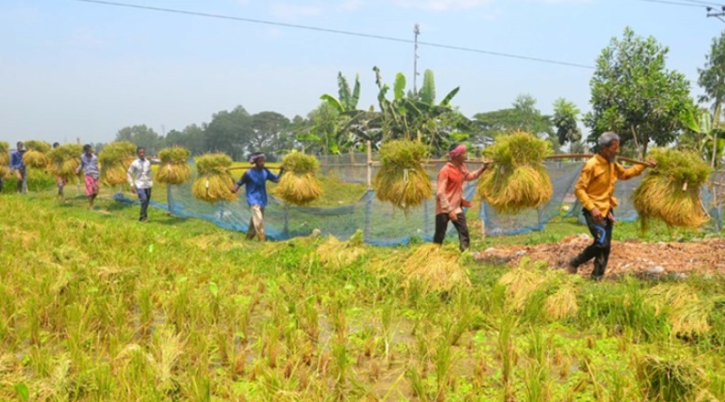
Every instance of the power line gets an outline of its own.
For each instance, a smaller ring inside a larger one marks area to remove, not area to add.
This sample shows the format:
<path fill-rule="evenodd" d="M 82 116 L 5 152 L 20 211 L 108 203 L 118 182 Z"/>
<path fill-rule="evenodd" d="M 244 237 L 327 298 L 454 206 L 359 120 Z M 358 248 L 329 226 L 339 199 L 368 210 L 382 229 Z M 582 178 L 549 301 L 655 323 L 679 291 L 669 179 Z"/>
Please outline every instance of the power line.
<path fill-rule="evenodd" d="M 679 0 L 682 1 L 692 3 L 700 4 L 708 6 L 712 6 L 721 7 L 724 5 L 722 3 L 718 3 L 706 1 L 698 0 Z"/>
<path fill-rule="evenodd" d="M 653 3 L 659 4 L 672 5 L 691 7 L 704 8 L 702 9 L 707 8 L 707 6 L 703 4 L 697 4 L 681 2 L 677 1 L 661 0 L 637 0 L 637 1 Z M 82 1 L 84 0 L 80 0 L 78 1 Z M 684 1 L 686 0 L 682 0 L 680 1 Z"/>
<path fill-rule="evenodd" d="M 76 0 L 74 1 L 103 5 L 129 8 L 194 16 L 235 21 L 305 30 L 373 39 L 410 44 L 414 44 L 415 40 L 373 34 L 328 28 L 249 18 L 217 14 L 184 10 L 140 5 L 100 0 Z M 589 65 L 507 53 L 467 47 L 419 41 L 418 45 L 496 56 L 565 66 L 586 69 L 594 69 L 595 67 Z"/>

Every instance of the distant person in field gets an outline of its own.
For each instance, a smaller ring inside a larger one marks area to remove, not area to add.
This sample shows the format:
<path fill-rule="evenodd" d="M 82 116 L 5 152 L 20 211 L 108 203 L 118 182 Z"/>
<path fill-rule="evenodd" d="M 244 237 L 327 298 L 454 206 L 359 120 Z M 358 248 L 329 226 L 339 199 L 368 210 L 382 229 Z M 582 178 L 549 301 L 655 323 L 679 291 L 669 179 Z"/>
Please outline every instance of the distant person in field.
<path fill-rule="evenodd" d="M 97 155 L 95 154 L 91 145 L 87 144 L 83 146 L 83 153 L 80 158 L 81 162 L 76 171 L 77 175 L 83 168 L 84 172 L 84 177 L 85 191 L 89 204 L 89 209 L 93 208 L 95 200 L 99 191 L 99 183 L 100 173 Z"/>
<path fill-rule="evenodd" d="M 254 152 L 250 158 L 250 163 L 255 166 L 246 171 L 232 189 L 233 194 L 237 192 L 241 186 L 246 185 L 246 196 L 250 209 L 251 218 L 249 223 L 249 227 L 246 238 L 250 240 L 257 238 L 261 241 L 265 241 L 265 233 L 263 220 L 264 210 L 268 202 L 266 187 L 266 181 L 271 181 L 277 184 L 285 168 L 280 169 L 280 173 L 277 175 L 273 174 L 269 169 L 265 168 L 265 155 L 260 152 Z"/>
<path fill-rule="evenodd" d="M 437 178 L 436 203 L 436 210 L 434 243 L 442 244 L 446 235 L 449 221 L 451 221 L 458 233 L 461 252 L 470 247 L 470 236 L 463 207 L 470 207 L 471 203 L 464 199 L 463 190 L 464 182 L 477 180 L 490 164 L 485 164 L 479 169 L 473 172 L 469 171 L 465 164 L 467 157 L 467 150 L 465 145 L 459 144 L 452 144 L 447 155 L 450 160 L 440 171 Z"/>
<path fill-rule="evenodd" d="M 55 178 L 58 190 L 57 194 L 61 201 L 65 202 L 64 188 L 67 183 L 67 180 L 61 176 L 56 176 Z M 56 142 L 54 143 L 53 144 L 53 149 L 59 148 L 60 144 Z"/>
<path fill-rule="evenodd" d="M 594 269 L 590 277 L 595 280 L 601 280 L 604 276 L 610 254 L 613 226 L 615 222 L 614 209 L 619 203 L 613 195 L 617 180 L 628 180 L 641 174 L 647 166 L 638 164 L 626 169 L 616 161 L 620 143 L 620 137 L 615 132 L 605 132 L 598 139 L 599 152 L 593 157 L 587 161 L 583 168 L 579 179 L 575 186 L 575 194 L 582 206 L 582 211 L 590 231 L 594 238 L 594 242 L 569 262 L 568 271 L 573 274 L 577 272 L 579 266 L 594 259 Z M 649 161 L 650 166 L 656 166 L 655 161 Z"/>
<path fill-rule="evenodd" d="M 132 162 L 128 169 L 127 174 L 129 184 L 132 192 L 138 195 L 141 205 L 139 222 L 147 222 L 148 218 L 148 207 L 150 202 L 153 184 L 151 165 L 158 163 L 158 160 L 153 160 L 146 157 L 146 150 L 142 147 L 137 147 L 137 159 Z"/>
<path fill-rule="evenodd" d="M 25 193 L 27 186 L 26 179 L 27 181 L 27 168 L 23 160 L 23 156 L 26 151 L 23 142 L 19 141 L 16 145 L 16 151 L 11 153 L 10 170 L 14 173 L 17 180 L 17 193 Z"/>

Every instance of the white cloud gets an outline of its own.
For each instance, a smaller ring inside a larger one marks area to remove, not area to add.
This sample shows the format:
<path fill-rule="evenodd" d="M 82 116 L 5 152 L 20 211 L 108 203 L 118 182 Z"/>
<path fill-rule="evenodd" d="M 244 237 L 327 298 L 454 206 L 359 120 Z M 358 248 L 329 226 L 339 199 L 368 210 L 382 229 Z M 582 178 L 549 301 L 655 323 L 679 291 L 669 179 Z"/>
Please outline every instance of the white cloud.
<path fill-rule="evenodd" d="M 461 9 L 470 9 L 490 5 L 495 2 L 493 0 L 393 0 L 396 5 L 409 8 L 418 8 L 435 11 L 443 11 Z"/>

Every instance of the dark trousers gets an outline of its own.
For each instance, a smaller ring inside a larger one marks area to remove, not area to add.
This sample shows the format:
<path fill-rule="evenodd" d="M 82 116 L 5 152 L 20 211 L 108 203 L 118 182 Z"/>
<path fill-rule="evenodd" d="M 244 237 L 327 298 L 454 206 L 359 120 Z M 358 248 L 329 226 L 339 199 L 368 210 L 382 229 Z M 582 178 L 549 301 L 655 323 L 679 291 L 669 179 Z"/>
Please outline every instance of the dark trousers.
<path fill-rule="evenodd" d="M 27 169 L 28 168 L 24 167 L 17 170 L 20 172 L 21 178 L 17 183 L 17 192 L 20 193 L 25 193 L 27 177 Z"/>
<path fill-rule="evenodd" d="M 594 269 L 592 273 L 592 278 L 600 281 L 603 277 L 607 266 L 611 248 L 611 244 L 613 225 L 612 220 L 606 218 L 600 222 L 596 222 L 588 211 L 584 209 L 583 214 L 589 229 L 594 238 L 593 243 L 584 250 L 571 262 L 576 267 L 589 261 L 594 258 Z"/>
<path fill-rule="evenodd" d="M 461 251 L 467 250 L 470 246 L 470 240 L 469 233 L 466 221 L 466 217 L 464 213 L 457 213 L 457 220 L 452 222 L 458 233 L 460 246 Z M 436 214 L 435 225 L 434 243 L 442 244 L 445 237 L 450 219 L 449 215 L 446 213 Z"/>
<path fill-rule="evenodd" d="M 151 196 L 151 187 L 146 189 L 137 189 L 138 196 L 141 204 L 140 221 L 146 221 L 148 217 L 147 212 Z"/>

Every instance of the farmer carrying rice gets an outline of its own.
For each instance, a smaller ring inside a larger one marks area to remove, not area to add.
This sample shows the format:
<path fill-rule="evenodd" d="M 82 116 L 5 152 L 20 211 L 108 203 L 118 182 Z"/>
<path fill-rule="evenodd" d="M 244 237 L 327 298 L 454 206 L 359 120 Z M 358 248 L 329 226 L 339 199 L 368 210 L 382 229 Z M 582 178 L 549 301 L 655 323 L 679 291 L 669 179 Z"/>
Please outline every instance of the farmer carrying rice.
<path fill-rule="evenodd" d="M 628 169 L 617 163 L 616 158 L 619 150 L 620 142 L 619 136 L 613 132 L 605 132 L 598 139 L 599 152 L 585 163 L 578 181 L 575 186 L 575 194 L 583 208 L 583 213 L 590 231 L 594 238 L 593 243 L 570 261 L 568 269 L 569 273 L 576 273 L 579 266 L 594 258 L 594 269 L 591 276 L 595 280 L 601 280 L 605 272 L 610 252 L 613 225 L 615 221 L 613 210 L 618 204 L 613 194 L 617 179 L 627 180 L 637 176 L 643 172 L 645 165 L 636 165 Z M 652 168 L 657 164 L 650 160 L 649 164 Z"/>
<path fill-rule="evenodd" d="M 67 183 L 67 179 L 63 176 L 57 175 L 55 178 L 58 190 L 57 196 L 59 197 L 62 202 L 65 202 L 64 188 Z M 53 149 L 56 149 L 60 146 L 59 142 L 55 142 L 54 144 L 53 142 Z"/>
<path fill-rule="evenodd" d="M 132 162 L 127 171 L 127 177 L 132 193 L 137 194 L 141 204 L 140 215 L 139 222 L 147 222 L 148 217 L 147 212 L 150 201 L 152 186 L 153 186 L 151 165 L 159 163 L 159 160 L 152 160 L 145 157 L 145 148 L 139 146 L 136 151 L 137 155 L 137 159 Z"/>
<path fill-rule="evenodd" d="M 250 209 L 251 218 L 249 223 L 249 227 L 246 238 L 251 240 L 256 237 L 261 241 L 265 241 L 265 234 L 263 222 L 264 209 L 267 204 L 267 200 L 266 181 L 271 181 L 277 184 L 284 170 L 283 166 L 280 170 L 279 175 L 275 175 L 265 168 L 265 155 L 260 152 L 254 152 L 250 158 L 250 162 L 254 167 L 246 171 L 232 189 L 232 193 L 236 193 L 242 185 L 246 185 L 246 196 Z"/>
<path fill-rule="evenodd" d="M 89 203 L 89 209 L 93 208 L 95 198 L 97 197 L 99 189 L 99 183 L 100 171 L 97 157 L 94 153 L 91 145 L 87 144 L 83 146 L 83 153 L 80 158 L 80 164 L 76 170 L 76 175 L 84 168 L 84 176 L 85 190 Z"/>
<path fill-rule="evenodd" d="M 470 172 L 464 163 L 467 157 L 466 146 L 461 144 L 452 144 L 447 155 L 451 159 L 440 171 L 437 178 L 436 205 L 436 211 L 434 243 L 442 244 L 446 234 L 449 220 L 451 221 L 458 232 L 461 252 L 468 249 L 470 244 L 469 233 L 464 212 L 462 208 L 471 206 L 470 202 L 463 198 L 463 181 L 472 181 L 480 177 L 490 164 L 490 162 L 485 163 L 482 168 L 474 172 Z"/>
<path fill-rule="evenodd" d="M 27 172 L 27 168 L 23 160 L 23 156 L 26 151 L 23 142 L 18 142 L 16 151 L 11 154 L 10 170 L 14 172 L 17 179 L 17 193 L 25 193 L 27 190 L 26 186 Z"/>

